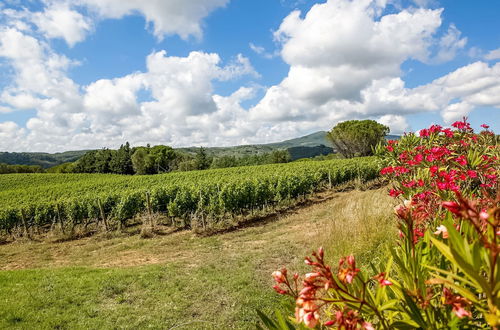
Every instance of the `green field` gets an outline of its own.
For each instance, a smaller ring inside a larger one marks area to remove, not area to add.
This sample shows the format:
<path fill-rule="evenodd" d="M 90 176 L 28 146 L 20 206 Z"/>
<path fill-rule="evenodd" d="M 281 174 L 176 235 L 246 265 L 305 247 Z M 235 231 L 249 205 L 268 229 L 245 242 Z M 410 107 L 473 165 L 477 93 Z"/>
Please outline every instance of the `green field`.
<path fill-rule="evenodd" d="M 339 193 L 326 192 L 316 197 L 316 202 L 246 228 L 208 237 L 196 237 L 189 231 L 182 231 L 169 235 L 143 239 L 136 235 L 117 234 L 111 237 L 103 234 L 83 239 L 59 243 L 41 242 L 17 242 L 0 246 L 0 328 L 29 329 L 253 329 L 258 321 L 257 308 L 269 314 L 289 301 L 273 291 L 271 272 L 286 265 L 291 271 L 306 271 L 303 257 L 321 245 L 325 247 L 328 260 L 335 264 L 339 257 L 354 253 L 361 266 L 383 257 L 384 245 L 390 243 L 396 235 L 391 208 L 392 202 L 385 189 L 376 190 Z"/>
<path fill-rule="evenodd" d="M 250 213 L 287 203 L 321 189 L 356 179 L 363 181 L 375 178 L 378 173 L 378 166 L 375 158 L 357 158 L 359 159 L 304 162 L 174 173 L 150 176 L 132 176 L 89 174 L 16 174 L 0 176 L 0 230 L 6 235 L 21 227 L 30 228 L 45 228 L 56 223 L 65 228 L 101 221 L 126 227 L 128 221 L 136 216 L 146 213 L 156 213 L 168 215 L 172 219 L 183 219 L 185 225 L 190 225 L 193 220 L 201 219 L 205 222 L 222 226 L 232 217 Z"/>

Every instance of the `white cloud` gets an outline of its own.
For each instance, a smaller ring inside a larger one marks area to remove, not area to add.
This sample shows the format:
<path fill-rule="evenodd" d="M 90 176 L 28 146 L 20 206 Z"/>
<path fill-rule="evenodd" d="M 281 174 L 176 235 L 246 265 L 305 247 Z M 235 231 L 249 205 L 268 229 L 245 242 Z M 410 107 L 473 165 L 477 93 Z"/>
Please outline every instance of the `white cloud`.
<path fill-rule="evenodd" d="M 451 24 L 448 29 L 447 33 L 442 36 L 439 42 L 437 55 L 432 60 L 432 62 L 437 63 L 441 63 L 449 61 L 453 59 L 456 55 L 458 51 L 464 48 L 467 42 L 467 38 L 461 38 L 461 33 L 454 24 Z"/>
<path fill-rule="evenodd" d="M 465 117 L 469 114 L 473 107 L 469 104 L 465 102 L 461 102 L 457 103 L 454 103 L 447 106 L 442 112 L 442 116 L 445 123 L 450 124 Z"/>
<path fill-rule="evenodd" d="M 274 36 L 282 47 L 280 55 L 290 67 L 288 74 L 279 84 L 265 88 L 265 94 L 255 106 L 245 109 L 241 104 L 256 97 L 263 87 L 250 84 L 239 88 L 228 96 L 216 95 L 213 82 L 233 80 L 243 76 L 255 78 L 259 77 L 248 59 L 241 54 L 223 62 L 218 54 L 194 51 L 185 56 L 171 56 L 162 50 L 153 52 L 146 58 L 146 70 L 110 79 L 100 79 L 81 87 L 68 76 L 68 69 L 76 62 L 54 52 L 47 41 L 33 31 L 16 25 L 14 21 L 26 19 L 20 15 L 0 30 L 0 56 L 12 67 L 13 77 L 0 94 L 0 111 L 34 109 L 38 112 L 23 128 L 12 122 L 2 123 L 0 127 L 0 150 L 19 150 L 54 151 L 118 146 L 127 140 L 134 144 L 170 144 L 176 146 L 201 145 L 225 145 L 272 142 L 331 127 L 341 120 L 373 118 L 389 126 L 394 134 L 408 130 L 407 115 L 426 111 L 441 112 L 445 121 L 450 122 L 480 106 L 500 107 L 500 64 L 478 62 L 459 68 L 425 85 L 409 88 L 402 78 L 401 66 L 408 58 L 428 63 L 438 58 L 442 61 L 452 58 L 466 41 L 454 27 L 441 31 L 441 9 L 405 9 L 383 16 L 385 1 L 368 1 L 331 0 L 314 6 L 304 15 L 296 11 L 285 18 Z M 191 6 L 189 2 L 171 1 L 142 2 L 129 0 L 81 0 L 80 4 L 88 6 L 104 17 L 120 17 L 137 12 L 146 16 L 159 36 L 171 33 L 199 36 L 201 20 L 205 15 L 193 9 L 186 10 L 184 17 L 193 23 L 183 27 L 165 17 L 157 18 L 152 14 L 155 7 L 157 15 L 170 6 Z M 88 30 L 82 29 L 58 35 L 54 32 L 53 37 L 64 38 L 70 45 L 84 38 Z M 204 4 L 207 13 L 228 1 L 209 1 Z M 250 43 L 255 51 L 265 57 L 266 50 Z M 60 2 L 50 2 L 48 8 L 62 6 Z"/>
<path fill-rule="evenodd" d="M 200 39 L 202 34 L 201 21 L 215 9 L 225 6 L 230 0 L 146 0 L 76 0 L 75 3 L 86 6 L 90 9 L 96 11 L 102 18 L 120 18 L 127 15 L 138 13 L 142 15 L 146 18 L 147 22 L 153 25 L 153 33 L 160 39 L 169 34 L 177 34 L 185 39 L 192 35 Z"/>
<path fill-rule="evenodd" d="M 41 12 L 32 13 L 30 20 L 38 27 L 39 31 L 45 34 L 47 38 L 61 38 L 65 40 L 69 46 L 71 46 L 85 39 L 86 35 L 92 29 L 92 24 L 89 18 L 85 17 L 80 13 L 74 10 L 70 9 L 68 5 L 64 3 L 55 3 Z"/>
<path fill-rule="evenodd" d="M 287 120 L 315 123 L 317 128 L 325 128 L 337 121 L 348 118 L 377 116 L 385 113 L 396 114 L 401 111 L 402 106 L 409 111 L 421 110 L 429 102 L 417 94 L 410 97 L 404 87 L 404 83 L 399 77 L 401 64 L 408 59 L 428 60 L 433 35 L 441 24 L 441 10 L 413 9 L 379 17 L 377 15 L 384 6 L 384 2 L 338 0 L 314 5 L 302 19 L 300 12 L 295 11 L 285 18 L 275 35 L 275 39 L 283 43 L 282 58 L 291 66 L 288 75 L 280 84 L 270 87 L 261 102 L 250 110 L 251 118 L 265 120 L 273 124 Z"/>
<path fill-rule="evenodd" d="M 408 122 L 404 116 L 396 115 L 385 115 L 377 119 L 378 122 L 387 126 L 390 128 L 390 133 L 393 134 L 401 134 L 407 132 L 408 132 L 409 126 Z"/>
<path fill-rule="evenodd" d="M 496 60 L 500 59 L 500 48 L 494 50 L 492 50 L 485 55 L 484 58 L 487 60 Z"/>
<path fill-rule="evenodd" d="M 265 58 L 270 59 L 274 58 L 280 55 L 278 51 L 274 51 L 273 53 L 268 52 L 264 47 L 256 45 L 250 42 L 249 45 L 250 49 L 257 54 Z"/>

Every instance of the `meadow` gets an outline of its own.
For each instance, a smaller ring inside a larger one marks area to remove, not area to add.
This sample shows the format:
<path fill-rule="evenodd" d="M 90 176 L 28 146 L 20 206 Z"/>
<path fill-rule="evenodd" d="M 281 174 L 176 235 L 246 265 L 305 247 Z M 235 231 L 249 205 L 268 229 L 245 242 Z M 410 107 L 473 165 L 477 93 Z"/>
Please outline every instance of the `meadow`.
<path fill-rule="evenodd" d="M 271 272 L 278 266 L 286 266 L 297 271 L 305 270 L 303 258 L 309 250 L 324 245 L 332 261 L 346 254 L 355 253 L 363 266 L 382 258 L 385 247 L 393 242 L 396 236 L 391 208 L 393 202 L 387 195 L 387 188 L 377 190 L 341 192 L 337 193 L 326 191 L 317 195 L 314 202 L 241 229 L 206 237 L 199 237 L 191 231 L 182 231 L 149 239 L 141 239 L 139 235 L 128 235 L 124 233 L 100 234 L 78 240 L 55 243 L 44 241 L 16 242 L 0 246 L 0 328 L 24 329 L 28 328 L 51 329 L 134 329 L 141 328 L 164 329 L 254 329 L 259 319 L 256 309 L 271 314 L 275 309 L 286 310 L 289 301 L 273 292 Z"/>

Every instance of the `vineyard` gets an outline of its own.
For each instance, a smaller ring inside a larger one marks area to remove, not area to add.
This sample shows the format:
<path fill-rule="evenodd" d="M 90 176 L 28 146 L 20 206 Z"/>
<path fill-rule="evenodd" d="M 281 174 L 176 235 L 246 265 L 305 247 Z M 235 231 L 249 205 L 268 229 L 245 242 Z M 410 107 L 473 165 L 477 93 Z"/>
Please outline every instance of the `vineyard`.
<path fill-rule="evenodd" d="M 241 167 L 224 169 L 175 173 L 152 176 L 133 176 L 90 174 L 20 174 L 4 175 L 0 177 L 0 230 L 3 236 L 16 234 L 27 235 L 31 232 L 47 231 L 56 228 L 65 231 L 72 231 L 78 226 L 96 225 L 106 230 L 126 227 L 131 219 L 141 215 L 150 216 L 160 214 L 165 216 L 171 224 L 181 223 L 185 228 L 200 223 L 203 228 L 214 226 L 224 227 L 226 221 L 232 217 L 291 203 L 299 198 L 305 198 L 310 193 L 355 179 L 365 181 L 377 177 L 379 167 L 375 159 L 368 157 L 348 160 L 337 160 Z"/>

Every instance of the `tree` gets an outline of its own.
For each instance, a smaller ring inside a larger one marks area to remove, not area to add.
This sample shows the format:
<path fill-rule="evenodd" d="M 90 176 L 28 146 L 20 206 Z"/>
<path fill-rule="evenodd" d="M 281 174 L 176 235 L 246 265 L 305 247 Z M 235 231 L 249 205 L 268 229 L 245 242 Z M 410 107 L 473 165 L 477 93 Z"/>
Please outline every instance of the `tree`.
<path fill-rule="evenodd" d="M 383 141 L 384 137 L 390 132 L 389 128 L 372 120 L 351 120 L 337 124 L 331 131 L 327 133 L 327 138 L 331 141 L 337 152 L 341 154 L 346 158 L 351 158 L 357 156 L 366 156 L 374 154 L 372 150 L 379 142 Z"/>
<path fill-rule="evenodd" d="M 290 161 L 291 160 L 290 153 L 286 150 L 276 150 L 269 154 L 270 162 L 271 163 L 286 163 Z"/>
<path fill-rule="evenodd" d="M 155 173 L 155 166 L 153 157 L 149 154 L 150 148 L 138 147 L 132 155 L 131 160 L 132 160 L 133 168 L 136 174 L 140 175 L 153 174 Z"/>
<path fill-rule="evenodd" d="M 206 152 L 204 148 L 202 147 L 200 147 L 200 148 L 196 155 L 195 160 L 196 165 L 196 169 L 201 170 L 207 169 L 209 168 L 211 163 L 211 159 L 208 157 Z"/>
<path fill-rule="evenodd" d="M 153 159 L 155 169 L 155 173 L 164 173 L 172 171 L 174 167 L 174 162 L 177 157 L 177 154 L 174 149 L 168 146 L 158 145 L 151 148 L 149 152 Z"/>
<path fill-rule="evenodd" d="M 134 171 L 131 157 L 132 153 L 130 146 L 127 141 L 126 144 L 121 146 L 114 154 L 110 162 L 110 169 L 112 173 L 119 174 L 134 174 Z"/>

